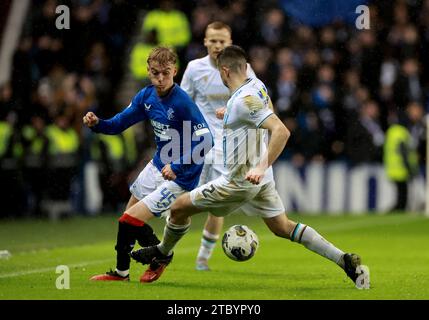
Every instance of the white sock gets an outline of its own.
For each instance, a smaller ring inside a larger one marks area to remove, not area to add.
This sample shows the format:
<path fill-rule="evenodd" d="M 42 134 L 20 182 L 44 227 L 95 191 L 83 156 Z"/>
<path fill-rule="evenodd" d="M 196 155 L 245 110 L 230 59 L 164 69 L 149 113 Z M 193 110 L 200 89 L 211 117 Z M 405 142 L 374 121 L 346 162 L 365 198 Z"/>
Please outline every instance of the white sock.
<path fill-rule="evenodd" d="M 298 223 L 294 229 L 291 234 L 291 241 L 296 242 L 303 244 L 306 248 L 334 262 L 340 266 L 340 267 L 344 268 L 344 263 L 342 257 L 344 254 L 344 252 L 335 247 L 335 246 L 322 237 L 319 233 L 312 228 L 304 224 Z"/>
<path fill-rule="evenodd" d="M 201 239 L 201 243 L 197 257 L 197 262 L 203 260 L 207 261 L 208 260 L 209 260 L 211 256 L 216 245 L 216 241 L 219 239 L 219 235 L 216 235 L 211 233 L 204 229 L 203 231 L 203 235 Z"/>
<path fill-rule="evenodd" d="M 162 254 L 167 255 L 171 254 L 174 247 L 177 243 L 182 238 L 184 234 L 186 234 L 190 227 L 190 223 L 186 225 L 177 225 L 170 222 L 170 219 L 167 219 L 167 222 L 164 228 L 164 235 L 162 241 L 158 246 L 158 248 Z"/>
<path fill-rule="evenodd" d="M 129 272 L 129 269 L 127 270 L 122 271 L 117 269 L 116 267 L 116 273 L 121 276 L 124 277 L 128 276 Z"/>

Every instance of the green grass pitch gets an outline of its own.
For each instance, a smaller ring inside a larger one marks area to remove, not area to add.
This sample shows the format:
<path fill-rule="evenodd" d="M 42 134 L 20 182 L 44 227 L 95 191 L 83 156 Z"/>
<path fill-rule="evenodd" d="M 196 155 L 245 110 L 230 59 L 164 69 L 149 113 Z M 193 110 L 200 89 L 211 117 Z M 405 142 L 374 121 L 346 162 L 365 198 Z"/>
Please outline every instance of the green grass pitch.
<path fill-rule="evenodd" d="M 364 263 L 370 267 L 372 288 L 368 290 L 357 290 L 341 269 L 331 262 L 307 250 L 301 245 L 273 236 L 259 218 L 236 215 L 226 217 L 224 229 L 234 224 L 246 224 L 258 234 L 260 241 L 259 249 L 251 260 L 244 262 L 235 262 L 226 258 L 219 243 L 211 260 L 212 271 L 204 272 L 194 270 L 195 257 L 199 246 L 202 227 L 206 215 L 194 217 L 191 230 L 181 241 L 175 251 L 175 258 L 159 280 L 150 284 L 141 284 L 138 279 L 145 268 L 132 261 L 131 268 L 131 279 L 130 283 L 96 282 L 87 281 L 90 276 L 107 271 L 115 266 L 115 254 L 114 247 L 116 236 L 117 217 L 112 215 L 91 218 L 77 217 L 56 222 L 31 220 L 12 221 L 0 219 L 0 250 L 10 250 L 12 258 L 0 260 L 0 300 L 17 299 L 78 299 L 148 299 L 187 300 L 282 299 L 429 299 L 429 218 L 411 214 L 395 215 L 377 215 L 367 214 L 362 216 L 291 215 L 290 218 L 310 225 L 344 251 L 360 253 Z M 67 265 L 70 270 L 70 290 L 60 290 L 56 288 L 56 278 L 61 275 L 55 272 L 58 265 Z M 164 220 L 155 220 L 151 223 L 158 235 L 162 234 Z"/>

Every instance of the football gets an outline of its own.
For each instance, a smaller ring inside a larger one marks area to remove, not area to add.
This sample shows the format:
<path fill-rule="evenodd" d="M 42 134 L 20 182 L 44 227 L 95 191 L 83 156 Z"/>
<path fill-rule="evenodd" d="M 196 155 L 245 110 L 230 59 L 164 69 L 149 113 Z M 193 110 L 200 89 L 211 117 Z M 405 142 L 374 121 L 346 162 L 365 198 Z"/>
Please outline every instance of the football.
<path fill-rule="evenodd" d="M 256 252 L 259 245 L 259 241 L 257 236 L 255 232 L 248 227 L 244 225 L 234 225 L 227 230 L 223 236 L 222 241 L 222 247 L 226 255 L 230 258 L 235 261 L 244 261 L 248 260 L 254 256 Z"/>

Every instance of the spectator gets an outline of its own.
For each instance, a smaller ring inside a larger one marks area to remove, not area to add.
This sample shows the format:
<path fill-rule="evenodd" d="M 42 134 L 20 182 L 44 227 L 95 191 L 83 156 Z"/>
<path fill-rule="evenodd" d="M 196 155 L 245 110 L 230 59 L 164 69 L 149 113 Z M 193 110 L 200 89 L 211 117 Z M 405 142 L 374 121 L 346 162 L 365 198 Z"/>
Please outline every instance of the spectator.
<path fill-rule="evenodd" d="M 160 46 L 161 45 L 165 45 L 174 47 L 179 57 L 179 61 L 184 61 L 186 45 L 191 41 L 191 30 L 187 16 L 182 11 L 175 9 L 175 2 L 171 0 L 161 0 L 159 4 L 159 8 L 149 11 L 145 17 L 143 23 L 142 32 L 149 32 L 155 29 Z"/>
<path fill-rule="evenodd" d="M 271 8 L 273 9 L 268 10 L 261 24 L 260 33 L 261 37 L 263 40 L 265 45 L 273 49 L 279 47 L 284 44 L 285 26 L 285 15 L 280 9 L 276 8 Z"/>
<path fill-rule="evenodd" d="M 142 32 L 149 32 L 156 29 L 157 36 L 160 44 L 170 46 L 177 48 L 182 48 L 190 42 L 191 36 L 189 22 L 185 14 L 175 8 L 175 3 L 171 0 L 162 0 L 160 2 L 159 9 L 155 9 L 148 12 L 144 19 Z"/>
<path fill-rule="evenodd" d="M 370 92 L 371 96 L 375 96 L 378 91 L 379 79 L 381 62 L 382 60 L 380 47 L 378 46 L 376 36 L 374 31 L 370 30 L 364 30 L 359 35 L 359 39 L 361 46 L 361 56 L 360 67 L 361 81 L 363 85 L 367 87 Z"/>
<path fill-rule="evenodd" d="M 48 169 L 46 178 L 48 182 L 48 195 L 50 202 L 48 206 L 50 217 L 55 219 L 63 215 L 67 215 L 71 214 L 71 189 L 73 178 L 75 177 L 78 165 L 79 140 L 77 134 L 70 125 L 70 121 L 64 113 L 60 113 L 55 117 L 54 122 L 46 127 L 46 135 L 48 139 Z"/>
<path fill-rule="evenodd" d="M 411 138 L 411 144 L 413 149 L 417 150 L 419 161 L 419 163 L 422 167 L 425 166 L 426 150 L 426 129 L 427 131 L 424 114 L 425 115 L 423 106 L 419 103 L 415 102 L 410 102 L 407 107 L 407 111 L 408 127 L 410 132 Z"/>
<path fill-rule="evenodd" d="M 409 128 L 409 123 L 417 122 L 420 117 L 421 112 L 418 108 L 422 108 L 417 104 L 411 104 L 406 108 L 406 117 L 399 117 L 397 123 L 389 127 L 386 133 L 386 139 L 384 147 L 384 163 L 387 176 L 396 186 L 397 195 L 395 204 L 390 210 L 390 212 L 400 211 L 403 212 L 407 209 L 408 191 L 408 183 L 418 172 L 418 156 L 415 142 L 412 137 Z"/>
<path fill-rule="evenodd" d="M 47 215 L 43 206 L 43 202 L 46 197 L 45 192 L 47 185 L 47 159 L 49 141 L 46 135 L 46 125 L 44 120 L 41 116 L 33 115 L 30 124 L 24 126 L 22 131 L 23 149 L 23 172 L 24 178 L 27 183 L 27 211 L 29 215 L 38 217 Z"/>
<path fill-rule="evenodd" d="M 32 37 L 23 37 L 20 41 L 17 49 L 13 56 L 11 82 L 14 95 L 14 100 L 23 105 L 29 105 L 30 101 L 31 91 L 33 88 L 34 82 L 34 70 L 31 57 Z"/>
<path fill-rule="evenodd" d="M 11 102 L 12 92 L 10 85 L 6 84 L 0 88 L 0 170 L 1 174 L 0 185 L 0 200 L 2 204 L 1 216 L 20 216 L 24 214 L 25 208 L 24 182 L 20 165 L 22 154 L 21 138 L 19 132 L 17 122 L 17 114 L 13 111 Z"/>
<path fill-rule="evenodd" d="M 271 62 L 273 53 L 269 48 L 262 46 L 255 46 L 250 49 L 249 54 L 249 61 L 255 73 L 259 79 L 264 82 L 267 87 L 270 95 L 275 88 L 275 78 L 272 76 L 275 75 L 273 68 L 272 61 Z"/>
<path fill-rule="evenodd" d="M 394 85 L 394 98 L 400 117 L 404 116 L 405 109 L 409 102 L 413 101 L 422 102 L 423 100 L 423 93 L 422 84 L 420 80 L 420 67 L 417 59 L 413 57 L 405 59 L 401 67 L 401 72 L 396 81 Z"/>
<path fill-rule="evenodd" d="M 238 43 L 243 44 L 247 49 L 252 41 L 252 36 L 249 32 L 251 18 L 248 13 L 246 9 L 247 4 L 247 0 L 239 0 L 237 1 L 231 1 L 229 5 L 223 13 L 225 17 L 223 20 L 226 24 L 230 25 L 232 30 L 232 37 L 238 41 Z"/>
<path fill-rule="evenodd" d="M 131 52 L 130 67 L 134 79 L 138 81 L 140 87 L 144 87 L 150 83 L 148 76 L 147 63 L 147 58 L 152 49 L 158 44 L 156 30 L 150 30 L 145 33 L 142 40 L 136 43 Z"/>
<path fill-rule="evenodd" d="M 99 135 L 93 139 L 93 143 L 91 147 L 92 157 L 97 163 L 99 171 L 99 182 L 103 197 L 103 203 L 102 212 L 110 212 L 119 210 L 123 203 L 128 200 L 128 186 L 126 178 L 127 162 L 126 144 L 124 135 Z"/>
<path fill-rule="evenodd" d="M 296 97 L 297 91 L 297 84 L 296 86 L 297 79 L 296 72 L 293 66 L 285 66 L 280 68 L 280 74 L 277 83 L 277 94 L 278 98 L 276 101 L 276 106 L 278 111 L 280 115 L 290 109 L 293 101 Z"/>
<path fill-rule="evenodd" d="M 384 142 L 384 133 L 379 122 L 379 108 L 376 102 L 372 100 L 363 103 L 360 109 L 359 116 L 350 122 L 348 128 L 346 144 L 347 153 L 350 160 L 353 165 L 368 163 L 374 163 L 382 161 L 382 149 Z"/>
<path fill-rule="evenodd" d="M 325 161 L 327 152 L 327 147 L 326 134 L 324 133 L 324 129 L 318 116 L 315 112 L 309 112 L 297 116 L 301 124 L 299 128 L 296 133 L 297 137 L 297 144 L 299 147 L 299 153 L 306 162 L 317 161 Z M 298 158 L 295 157 L 295 161 L 299 162 Z"/>

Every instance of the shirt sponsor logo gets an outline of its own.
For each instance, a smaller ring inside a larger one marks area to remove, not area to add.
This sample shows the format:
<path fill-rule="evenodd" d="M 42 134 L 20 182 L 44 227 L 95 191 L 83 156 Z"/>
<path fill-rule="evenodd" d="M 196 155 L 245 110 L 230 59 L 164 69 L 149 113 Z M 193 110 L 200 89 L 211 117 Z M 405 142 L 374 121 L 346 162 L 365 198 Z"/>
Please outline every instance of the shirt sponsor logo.
<path fill-rule="evenodd" d="M 197 124 L 193 126 L 194 131 L 196 131 L 200 129 L 205 128 L 205 124 L 203 123 L 199 123 L 201 124 Z"/>
<path fill-rule="evenodd" d="M 153 120 L 151 120 L 151 123 L 153 127 L 155 135 L 162 139 L 163 140 L 169 140 L 171 139 L 171 135 L 168 134 L 169 126 L 169 125 L 161 123 L 157 121 Z"/>

